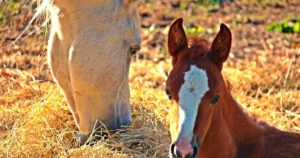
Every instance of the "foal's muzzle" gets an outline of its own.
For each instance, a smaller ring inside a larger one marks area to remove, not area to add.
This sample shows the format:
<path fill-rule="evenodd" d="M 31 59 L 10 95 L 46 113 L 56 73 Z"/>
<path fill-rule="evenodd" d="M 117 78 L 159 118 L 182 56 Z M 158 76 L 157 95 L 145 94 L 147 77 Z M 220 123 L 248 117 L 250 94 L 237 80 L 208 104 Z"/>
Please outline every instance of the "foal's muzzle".
<path fill-rule="evenodd" d="M 170 157 L 173 158 L 196 158 L 198 155 L 198 148 L 200 144 L 199 145 L 199 140 L 197 136 L 195 135 L 193 135 L 193 138 L 189 143 L 188 139 L 182 138 L 184 139 L 180 139 L 172 144 L 171 143 L 170 150 Z"/>

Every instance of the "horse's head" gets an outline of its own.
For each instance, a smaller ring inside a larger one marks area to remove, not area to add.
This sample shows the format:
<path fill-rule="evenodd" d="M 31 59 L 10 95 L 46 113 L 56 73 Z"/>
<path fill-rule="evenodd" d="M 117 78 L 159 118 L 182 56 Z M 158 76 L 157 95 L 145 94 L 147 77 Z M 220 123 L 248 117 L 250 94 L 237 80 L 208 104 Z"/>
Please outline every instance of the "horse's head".
<path fill-rule="evenodd" d="M 140 50 L 140 43 L 141 39 L 140 34 L 140 21 L 137 8 L 140 3 L 140 0 L 72 0 L 42 0 L 44 4 L 40 6 L 40 11 L 45 6 L 51 14 L 52 32 L 58 32 L 59 38 L 64 41 L 64 45 L 68 45 L 73 42 L 75 37 L 84 38 L 90 38 L 96 36 L 100 31 L 103 41 L 99 42 L 94 39 L 88 42 L 100 43 L 102 49 L 92 47 L 91 49 L 98 49 L 103 52 L 108 50 L 119 51 L 115 53 L 128 53 L 129 56 L 134 54 Z"/>
<path fill-rule="evenodd" d="M 84 143 L 88 135 L 104 126 L 110 130 L 118 129 L 131 123 L 131 117 L 129 101 L 129 91 L 128 76 L 131 58 L 140 48 L 140 22 L 138 18 L 137 7 L 139 0 L 44 0 L 50 1 L 47 7 L 51 14 L 51 21 L 52 25 L 48 48 L 49 60 L 51 71 L 59 85 L 62 89 L 66 98 L 80 133 L 80 141 Z"/>
<path fill-rule="evenodd" d="M 188 41 L 182 25 L 183 19 L 178 19 L 171 25 L 168 37 L 168 47 L 169 53 L 172 57 L 172 62 L 173 68 L 168 77 L 166 85 L 166 92 L 169 97 L 177 102 L 177 106 L 172 107 L 170 112 L 171 120 L 170 130 L 173 142 L 170 148 L 171 157 L 197 157 L 199 149 L 198 147 L 204 140 L 212 121 L 213 115 L 216 110 L 222 102 L 222 96 L 227 88 L 221 74 L 222 67 L 229 54 L 231 45 L 231 31 L 223 24 L 221 24 L 219 33 L 218 33 L 210 47 L 207 41 L 196 38 L 192 38 Z"/>

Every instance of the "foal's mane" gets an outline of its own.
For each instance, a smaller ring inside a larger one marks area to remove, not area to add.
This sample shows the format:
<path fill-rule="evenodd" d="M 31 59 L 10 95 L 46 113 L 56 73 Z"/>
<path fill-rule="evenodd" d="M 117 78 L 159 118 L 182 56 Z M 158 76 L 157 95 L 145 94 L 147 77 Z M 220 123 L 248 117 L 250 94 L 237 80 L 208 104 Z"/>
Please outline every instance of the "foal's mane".
<path fill-rule="evenodd" d="M 196 36 L 190 36 L 188 39 L 188 44 L 190 47 L 194 46 L 199 46 L 206 47 L 210 44 L 209 43 L 207 40 L 200 38 Z"/>
<path fill-rule="evenodd" d="M 188 47 L 189 47 L 191 51 L 187 52 L 190 54 L 186 54 L 190 57 L 193 58 L 200 56 L 205 56 L 208 52 L 210 47 L 210 43 L 206 40 L 198 37 L 196 36 L 192 36 L 188 37 Z"/>

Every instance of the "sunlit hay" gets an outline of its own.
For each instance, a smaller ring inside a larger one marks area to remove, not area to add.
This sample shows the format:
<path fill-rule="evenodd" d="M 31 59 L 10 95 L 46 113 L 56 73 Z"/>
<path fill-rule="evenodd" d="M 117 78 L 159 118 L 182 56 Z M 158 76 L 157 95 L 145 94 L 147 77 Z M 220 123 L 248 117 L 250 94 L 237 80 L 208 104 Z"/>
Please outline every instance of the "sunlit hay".
<path fill-rule="evenodd" d="M 113 150 L 110 148 L 104 145 L 103 143 L 99 142 L 97 145 L 93 146 L 82 146 L 81 148 L 77 149 L 73 149 L 69 150 L 69 154 L 67 157 L 81 158 L 84 157 L 91 158 L 108 157 L 124 158 L 129 157 L 125 154 L 122 154 L 117 151 Z M 65 155 L 61 157 L 66 157 Z"/>
<path fill-rule="evenodd" d="M 107 139 L 101 139 L 96 145 L 92 146 L 84 146 L 78 149 L 72 149 L 70 156 L 80 157 L 84 157 L 88 156 L 95 157 L 99 156 L 106 157 L 131 157 L 129 156 L 138 157 L 166 157 L 168 154 L 168 148 L 170 141 L 169 135 L 166 127 L 165 126 L 165 110 L 168 105 L 161 106 L 165 98 L 159 98 L 154 94 L 161 95 L 160 93 L 155 93 L 155 91 L 148 88 L 138 87 L 138 88 L 131 87 L 131 94 L 132 112 L 133 122 L 129 127 L 110 133 Z M 144 92 L 147 90 L 148 89 L 148 92 Z"/>
<path fill-rule="evenodd" d="M 254 60 L 252 61 L 247 59 L 233 67 L 224 67 L 224 73 L 233 86 L 232 92 L 234 96 L 245 110 L 258 121 L 264 121 L 271 125 L 281 129 L 297 132 L 300 132 L 300 93 L 299 89 L 300 81 L 300 74 L 296 65 L 300 65 L 300 60 L 296 60 L 288 57 L 280 56 L 270 56 L 266 57 L 263 55 L 256 58 L 265 58 L 263 61 L 259 60 Z"/>
<path fill-rule="evenodd" d="M 158 62 L 148 61 L 150 60 L 142 60 L 133 63 L 131 67 L 130 74 L 130 82 L 132 98 L 132 102 L 135 103 L 135 101 L 147 103 L 143 107 L 149 110 L 156 115 L 157 118 L 160 118 L 160 121 L 166 126 L 168 125 L 168 121 L 166 116 L 168 115 L 168 110 L 171 103 L 168 99 L 165 93 L 165 83 L 167 78 L 167 74 L 171 69 L 170 60 Z"/>
<path fill-rule="evenodd" d="M 49 86 L 54 86 L 52 83 L 52 85 L 48 83 L 39 83 L 38 81 L 34 81 L 30 83 L 28 81 L 31 76 L 32 75 L 25 72 L 27 71 L 17 71 L 17 69 L 13 70 L 15 71 L 7 71 L 11 73 L 13 77 L 9 78 L 10 79 L 4 78 L 0 78 L 4 86 L 5 85 L 9 85 L 6 87 L 1 88 L 4 89 L 2 93 L 0 93 L 0 105 L 4 105 L 8 106 L 12 105 L 17 102 L 23 101 L 28 102 L 32 102 L 31 98 L 37 98 L 44 94 L 47 90 L 48 90 Z"/>
<path fill-rule="evenodd" d="M 171 67 L 170 60 L 155 62 L 148 60 L 139 60 L 132 63 L 130 73 L 131 100 L 133 121 L 129 127 L 115 132 L 110 133 L 107 139 L 102 139 L 94 145 L 85 145 L 79 148 L 76 142 L 77 129 L 75 127 L 73 119 L 63 97 L 58 89 L 53 83 L 33 83 L 18 90 L 11 90 L 7 98 L 2 98 L 3 105 L 0 109 L 1 123 L 0 134 L 0 157 L 132 157 L 168 157 L 168 148 L 171 141 L 168 131 L 169 125 L 167 116 L 169 107 L 173 106 L 165 94 L 164 90 L 166 77 L 166 73 L 170 71 Z M 300 131 L 300 110 L 299 105 L 300 93 L 295 86 L 299 81 L 300 75 L 296 66 L 299 61 L 290 66 L 288 61 L 283 57 L 273 59 L 269 63 L 245 61 L 231 66 L 225 66 L 223 70 L 224 76 L 231 82 L 233 95 L 249 115 L 254 117 L 257 121 L 264 121 L 281 129 L 298 132 Z M 260 66 L 264 63 L 264 67 Z"/>
<path fill-rule="evenodd" d="M 74 128 L 72 119 L 68 109 L 64 102 L 63 103 L 62 98 L 56 90 L 49 90 L 48 94 L 38 100 L 32 105 L 28 107 L 30 109 L 23 118 L 16 121 L 9 133 L 0 144 L 2 152 L 1 153 L 8 157 L 52 157 L 57 154 L 57 151 L 64 151 L 65 147 L 71 147 L 74 142 Z"/>
<path fill-rule="evenodd" d="M 50 87 L 53 87 L 53 84 L 34 83 L 29 85 L 24 85 L 24 87 L 20 89 L 12 89 L 8 91 L 10 92 L 5 94 L 1 96 L 0 97 L 0 137 L 1 139 L 5 137 L 7 133 L 7 131 L 11 130 L 14 126 L 14 124 L 18 121 L 24 120 L 24 116 L 32 109 L 30 109 L 31 105 L 35 103 L 36 99 L 38 99 L 44 95 L 48 91 Z"/>
<path fill-rule="evenodd" d="M 32 84 L 32 89 L 30 94 L 38 97 L 30 97 L 16 101 L 12 101 L 12 106 L 2 106 L 0 113 L 6 118 L 0 121 L 2 125 L 9 127 L 1 130 L 0 153 L 0 157 L 100 157 L 167 157 L 170 140 L 168 131 L 169 125 L 167 117 L 169 106 L 173 106 L 166 96 L 164 90 L 166 74 L 171 68 L 170 61 L 155 62 L 148 60 L 138 60 L 132 64 L 130 73 L 131 99 L 133 122 L 129 127 L 115 132 L 110 133 L 107 139 L 102 139 L 94 145 L 85 145 L 79 148 L 76 142 L 76 130 L 73 119 L 63 98 L 53 83 L 44 85 L 40 83 Z M 248 62 L 237 64 L 231 67 L 225 66 L 223 70 L 225 76 L 231 82 L 233 95 L 248 113 L 259 121 L 263 121 L 282 129 L 292 131 L 299 132 L 300 121 L 299 110 L 300 92 L 296 89 L 291 87 L 296 84 L 290 83 L 298 80 L 300 75 L 296 74 L 297 69 L 291 69 L 289 74 L 295 74 L 287 79 L 281 75 L 287 71 L 289 65 L 281 62 L 283 60 L 275 60 L 264 67 Z M 11 91 L 10 95 L 19 99 L 29 91 L 27 89 L 22 91 Z M 278 75 L 279 79 L 267 79 L 263 80 L 260 78 L 268 78 L 270 73 L 275 77 Z M 280 85 L 286 80 L 286 87 Z M 33 85 L 42 85 L 38 87 Z"/>
<path fill-rule="evenodd" d="M 145 73 L 145 80 L 139 75 L 130 78 L 130 80 L 141 80 L 140 84 L 131 84 L 131 97 L 133 122 L 129 127 L 110 134 L 108 139 L 102 139 L 97 144 L 92 146 L 86 145 L 79 148 L 76 143 L 76 131 L 74 122 L 64 100 L 59 91 L 54 87 L 52 83 L 47 85 L 46 87 L 40 86 L 40 90 L 32 87 L 32 94 L 44 94 L 36 98 L 26 98 L 20 102 L 14 102 L 15 104 L 8 108 L 2 108 L 7 115 L 13 116 L 13 118 L 7 117 L 7 120 L 12 122 L 0 122 L 6 125 L 11 125 L 12 127 L 6 131 L 0 142 L 0 157 L 52 157 L 56 156 L 65 157 L 127 157 L 131 156 L 138 157 L 166 157 L 168 154 L 168 148 L 170 141 L 167 122 L 166 120 L 167 110 L 170 103 L 165 95 L 161 85 L 165 79 L 165 74 L 160 70 L 164 63 L 156 65 L 149 61 L 142 61 L 134 64 L 141 69 L 150 66 L 149 73 Z M 151 88 L 154 84 L 150 84 L 151 80 L 151 75 L 153 79 L 158 80 L 161 84 L 157 90 Z M 23 91 L 15 94 L 15 98 L 20 98 L 27 93 Z M 143 86 L 142 82 L 148 80 L 149 86 Z M 132 71 L 131 77 L 141 72 L 138 71 Z M 25 106 L 21 104 L 27 100 L 31 101 Z M 48 87 L 47 91 L 43 91 L 47 88 Z"/>

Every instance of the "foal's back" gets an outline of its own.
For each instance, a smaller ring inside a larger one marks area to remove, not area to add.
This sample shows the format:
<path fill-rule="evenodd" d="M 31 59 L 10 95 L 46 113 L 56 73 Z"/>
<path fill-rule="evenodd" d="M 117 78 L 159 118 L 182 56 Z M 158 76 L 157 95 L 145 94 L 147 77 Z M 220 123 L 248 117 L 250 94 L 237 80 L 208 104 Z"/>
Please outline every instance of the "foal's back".
<path fill-rule="evenodd" d="M 300 158 L 300 135 L 298 134 L 282 131 L 279 130 L 275 128 L 265 125 L 264 125 L 266 132 L 264 140 L 264 148 L 262 156 L 264 158 Z"/>

